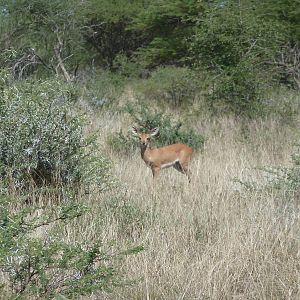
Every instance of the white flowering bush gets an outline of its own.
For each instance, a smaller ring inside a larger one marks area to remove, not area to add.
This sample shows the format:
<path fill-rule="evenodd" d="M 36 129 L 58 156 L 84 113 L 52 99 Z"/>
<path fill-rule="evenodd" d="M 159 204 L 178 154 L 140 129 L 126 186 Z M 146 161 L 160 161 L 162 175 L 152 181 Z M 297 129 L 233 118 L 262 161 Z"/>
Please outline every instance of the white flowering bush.
<path fill-rule="evenodd" d="M 86 187 L 96 184 L 102 188 L 106 187 L 110 179 L 108 161 L 102 157 L 98 155 L 94 137 L 84 137 L 83 133 L 84 119 L 73 112 L 70 107 L 74 106 L 75 88 L 56 79 L 52 80 L 6 84 L 0 93 L 0 178 L 3 186 L 21 190 L 32 185 L 39 187 L 47 185 L 56 186 L 77 185 L 82 183 Z"/>
<path fill-rule="evenodd" d="M 110 164 L 99 152 L 94 136 L 83 135 L 84 121 L 75 110 L 76 88 L 57 79 L 49 79 L 37 82 L 24 81 L 20 82 L 13 81 L 0 70 L 0 276 L 0 295 L 7 299 L 77 299 L 84 295 L 88 296 L 96 292 L 110 292 L 114 287 L 127 284 L 119 268 L 119 262 L 124 256 L 142 251 L 142 246 L 119 251 L 105 246 L 101 240 L 83 240 L 75 236 L 64 238 L 66 225 L 72 226 L 72 232 L 84 225 L 78 219 L 91 209 L 85 204 L 81 203 L 78 191 L 90 191 L 93 187 L 98 192 L 111 186 L 113 179 L 110 173 Z M 51 205 L 41 205 L 33 200 L 32 191 L 43 200 L 52 200 L 51 195 L 64 195 L 64 201 Z M 22 204 L 22 199 L 29 200 L 31 205 Z"/>

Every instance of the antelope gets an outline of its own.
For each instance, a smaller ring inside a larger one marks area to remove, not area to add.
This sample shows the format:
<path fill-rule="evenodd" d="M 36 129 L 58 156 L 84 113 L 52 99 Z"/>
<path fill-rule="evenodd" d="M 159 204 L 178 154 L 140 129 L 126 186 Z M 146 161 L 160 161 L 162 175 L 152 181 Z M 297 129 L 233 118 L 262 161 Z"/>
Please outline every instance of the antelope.
<path fill-rule="evenodd" d="M 151 168 L 154 181 L 158 176 L 161 169 L 168 168 L 173 166 L 176 170 L 186 175 L 190 184 L 191 179 L 191 173 L 189 169 L 189 163 L 192 157 L 193 149 L 185 144 L 174 144 L 159 148 L 153 149 L 150 148 L 150 141 L 151 137 L 155 136 L 159 132 L 159 128 L 155 128 L 151 129 L 149 133 L 142 133 L 138 131 L 136 127 L 132 126 L 132 131 L 133 135 L 138 137 L 139 139 L 141 151 L 141 156 L 147 166 Z"/>

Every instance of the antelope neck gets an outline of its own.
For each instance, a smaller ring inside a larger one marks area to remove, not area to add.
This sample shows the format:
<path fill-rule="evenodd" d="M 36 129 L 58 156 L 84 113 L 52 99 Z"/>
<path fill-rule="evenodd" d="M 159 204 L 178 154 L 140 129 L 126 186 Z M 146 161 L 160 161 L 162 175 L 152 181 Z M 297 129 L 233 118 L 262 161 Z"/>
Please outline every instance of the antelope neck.
<path fill-rule="evenodd" d="M 145 145 L 142 145 L 140 146 L 141 150 L 141 156 L 143 159 L 146 151 L 146 150 L 150 150 L 149 144 Z"/>

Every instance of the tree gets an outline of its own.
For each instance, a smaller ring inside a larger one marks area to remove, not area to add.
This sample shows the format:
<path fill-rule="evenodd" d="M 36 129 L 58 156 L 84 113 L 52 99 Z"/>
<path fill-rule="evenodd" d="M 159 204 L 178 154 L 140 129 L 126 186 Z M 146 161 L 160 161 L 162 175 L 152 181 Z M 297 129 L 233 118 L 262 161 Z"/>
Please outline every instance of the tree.
<path fill-rule="evenodd" d="M 286 36 L 286 40 L 291 43 L 291 45 L 299 44 L 300 40 L 300 0 L 279 0 L 275 1 L 269 0 L 265 0 L 263 1 L 255 1 L 255 3 L 259 12 L 263 18 L 275 21 L 280 23 L 282 31 L 285 31 Z"/>
<path fill-rule="evenodd" d="M 271 63 L 284 40 L 284 35 L 282 32 L 280 23 L 263 17 L 258 13 L 257 6 L 250 2 L 230 0 L 228 1 L 223 1 L 221 6 L 219 1 L 213 5 L 209 4 L 205 15 L 195 17 L 197 24 L 195 32 L 190 44 L 190 61 L 196 67 L 208 71 L 212 79 L 212 91 L 208 98 L 211 108 L 223 111 L 230 111 L 237 115 L 244 115 L 253 116 L 262 111 L 260 106 L 263 102 L 263 91 L 268 77 L 268 85 L 275 79 L 277 75 L 275 67 Z"/>
<path fill-rule="evenodd" d="M 111 2 L 110 0 L 89 0 L 86 4 L 84 13 L 87 19 L 83 33 L 87 43 L 87 47 L 95 53 L 94 56 L 100 66 L 108 67 L 113 70 L 117 67 L 115 61 L 115 60 L 118 55 L 124 55 L 129 58 L 133 55 L 135 50 L 143 45 L 148 38 L 144 32 L 139 28 L 131 28 L 130 25 L 135 15 L 139 13 L 146 6 L 148 1 L 142 0 L 133 0 L 129 1 L 125 0 L 119 0 Z"/>
<path fill-rule="evenodd" d="M 257 8 L 263 19 L 267 19 L 280 24 L 280 29 L 284 36 L 284 42 L 278 47 L 276 56 L 273 61 L 273 65 L 275 66 L 281 82 L 294 88 L 300 89 L 300 16 L 300 0 L 283 0 L 273 1 L 267 0 L 265 1 L 257 1 Z"/>
<path fill-rule="evenodd" d="M 38 0 L 18 0 L 14 1 L 2 0 L 1 5 L 2 9 L 1 24 L 4 33 L 0 43 L 1 49 L 14 49 L 17 53 L 16 59 L 8 62 L 12 68 L 16 77 L 22 78 L 37 71 L 41 67 L 51 73 L 62 74 L 67 81 L 71 81 L 74 72 L 80 62 L 85 60 L 85 51 L 83 51 L 83 39 L 81 33 L 81 28 L 85 18 L 80 14 L 83 3 L 79 0 L 63 1 L 56 0 L 52 1 Z"/>
<path fill-rule="evenodd" d="M 147 10 L 143 10 L 134 18 L 132 27 L 143 31 L 148 35 L 149 39 L 148 43 L 137 51 L 141 60 L 145 60 L 150 65 L 156 66 L 162 64 L 184 64 L 189 46 L 188 41 L 193 33 L 195 22 L 194 17 L 202 13 L 204 8 L 203 3 L 207 1 L 187 0 L 168 0 L 164 1 L 156 0 L 151 2 Z"/>

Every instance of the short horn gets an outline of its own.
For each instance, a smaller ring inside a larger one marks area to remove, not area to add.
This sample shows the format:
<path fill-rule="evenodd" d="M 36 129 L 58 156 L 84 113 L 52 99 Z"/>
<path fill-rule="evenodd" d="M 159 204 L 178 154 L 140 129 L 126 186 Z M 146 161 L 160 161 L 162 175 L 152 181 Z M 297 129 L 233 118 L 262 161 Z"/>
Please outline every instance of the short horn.
<path fill-rule="evenodd" d="M 138 129 L 134 126 L 132 126 L 132 130 L 131 130 L 133 135 L 137 136 L 138 134 Z"/>
<path fill-rule="evenodd" d="M 157 127 L 150 130 L 150 135 L 153 136 L 157 135 L 159 131 L 159 128 Z"/>

